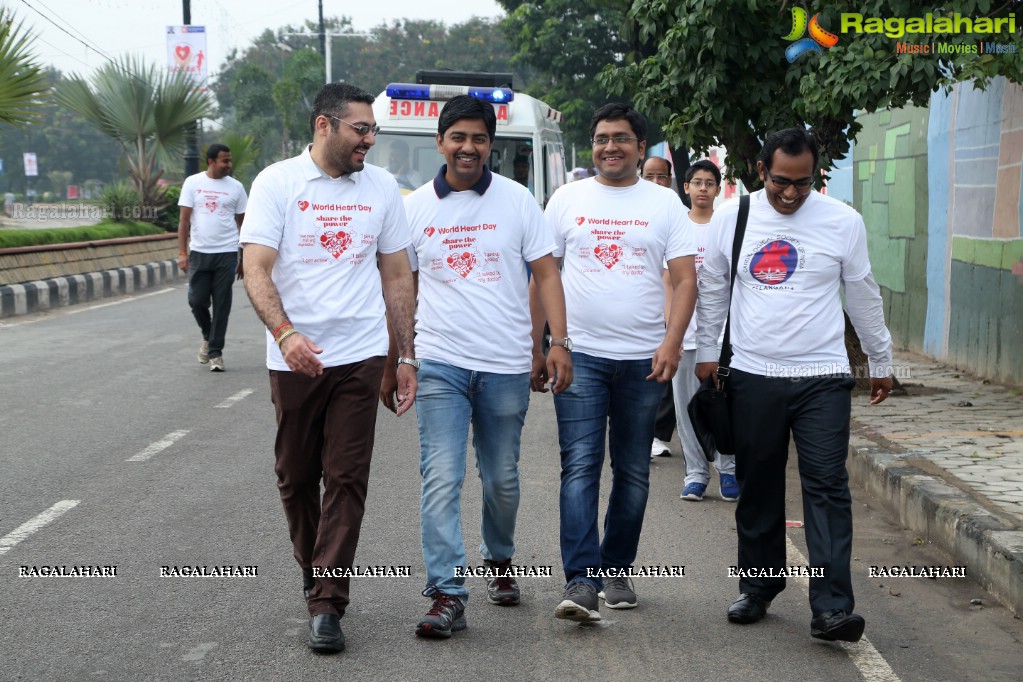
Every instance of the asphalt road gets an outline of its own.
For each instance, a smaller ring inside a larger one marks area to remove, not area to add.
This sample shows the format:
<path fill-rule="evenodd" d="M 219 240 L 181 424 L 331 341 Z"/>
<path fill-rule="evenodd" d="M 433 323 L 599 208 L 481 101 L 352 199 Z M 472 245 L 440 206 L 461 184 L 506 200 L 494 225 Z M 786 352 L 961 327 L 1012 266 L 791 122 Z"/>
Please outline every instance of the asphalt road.
<path fill-rule="evenodd" d="M 338 656 L 319 656 L 306 649 L 307 618 L 272 468 L 273 412 L 269 399 L 262 332 L 239 283 L 225 353 L 228 372 L 213 375 L 194 360 L 199 338 L 181 287 L 0 322 L 2 392 L 0 413 L 0 680 L 354 679 L 833 680 L 1018 680 L 1023 664 L 1023 624 L 969 579 L 868 578 L 870 565 L 951 565 L 950 559 L 890 521 L 857 489 L 854 576 L 859 611 L 867 620 L 866 642 L 851 646 L 811 640 L 805 584 L 792 580 L 761 623 L 749 627 L 728 624 L 723 613 L 737 592 L 737 580 L 726 575 L 735 558 L 734 505 L 718 500 L 716 483 L 701 504 L 678 500 L 684 465 L 678 456 L 653 461 L 650 501 L 637 566 L 685 565 L 685 577 L 636 579 L 641 606 L 629 611 L 604 610 L 600 626 L 581 626 L 552 618 L 562 590 L 558 543 L 558 450 L 551 396 L 534 395 L 524 432 L 517 565 L 551 567 L 553 577 L 522 579 L 523 605 L 513 609 L 485 603 L 483 578 L 472 579 L 467 630 L 446 641 L 419 640 L 412 630 L 430 603 L 419 594 L 424 578 L 418 532 L 419 475 L 415 419 L 381 411 L 365 522 L 356 561 L 361 566 L 411 566 L 411 577 L 354 579 L 352 605 L 342 622 L 349 648 Z M 161 566 L 227 565 L 257 566 L 257 576 L 234 578 L 160 578 Z M 479 488 L 470 459 L 463 501 L 463 524 L 471 562 L 479 542 Z M 116 578 L 19 577 L 21 570 L 55 565 L 117 566 Z M 786 503 L 792 520 L 802 518 L 794 464 Z M 789 530 L 796 551 L 806 552 L 801 530 Z"/>

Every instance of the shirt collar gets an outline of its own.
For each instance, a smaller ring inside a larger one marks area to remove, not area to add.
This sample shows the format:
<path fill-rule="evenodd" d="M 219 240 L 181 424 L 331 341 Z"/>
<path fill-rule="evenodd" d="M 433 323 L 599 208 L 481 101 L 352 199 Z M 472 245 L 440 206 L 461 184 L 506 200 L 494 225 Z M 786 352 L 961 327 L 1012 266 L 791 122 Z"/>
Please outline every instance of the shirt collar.
<path fill-rule="evenodd" d="M 303 172 L 303 177 L 307 180 L 324 179 L 328 181 L 338 181 L 347 180 L 352 182 L 358 184 L 361 173 L 357 172 L 340 176 L 337 179 L 332 177 L 316 164 L 311 155 L 312 144 L 308 144 L 300 156 Z"/>
<path fill-rule="evenodd" d="M 445 176 L 447 168 L 447 164 L 443 164 L 433 182 L 434 189 L 439 199 L 443 199 L 455 190 L 447 182 Z M 483 169 L 483 173 L 478 182 L 468 189 L 476 192 L 482 197 L 489 187 L 492 181 L 492 173 L 484 163 Z"/>

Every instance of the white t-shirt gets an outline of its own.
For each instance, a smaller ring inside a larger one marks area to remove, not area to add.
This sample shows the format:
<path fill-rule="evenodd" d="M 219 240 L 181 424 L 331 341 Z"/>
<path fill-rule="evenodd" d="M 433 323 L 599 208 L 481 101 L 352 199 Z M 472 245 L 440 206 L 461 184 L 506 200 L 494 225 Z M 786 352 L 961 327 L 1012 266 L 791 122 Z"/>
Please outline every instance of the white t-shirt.
<path fill-rule="evenodd" d="M 241 233 L 242 244 L 260 244 L 278 251 L 272 277 L 292 326 L 324 350 L 318 357 L 326 368 L 351 363 L 387 353 L 388 343 L 381 283 L 375 256 L 404 250 L 409 245 L 409 231 L 397 184 L 387 171 L 366 163 L 363 171 L 331 179 L 313 161 L 307 147 L 301 155 L 273 164 L 256 176 Z M 267 334 L 267 365 L 269 369 L 289 370 L 269 330 Z"/>
<path fill-rule="evenodd" d="M 246 195 L 243 185 L 230 175 L 219 179 L 210 178 L 205 171 L 188 177 L 182 185 L 178 205 L 192 209 L 190 224 L 190 249 L 203 253 L 225 253 L 238 250 L 239 232 L 235 217 L 246 212 Z"/>
<path fill-rule="evenodd" d="M 417 358 L 435 360 L 468 370 L 508 374 L 528 372 L 531 366 L 531 330 L 526 263 L 554 252 L 554 239 L 539 207 L 526 187 L 488 171 L 490 182 L 481 195 L 474 189 L 451 193 L 444 182 L 432 181 L 404 198 L 412 237 L 410 260 L 419 270 L 418 313 L 415 342 Z"/>
<path fill-rule="evenodd" d="M 547 218 L 554 231 L 557 245 L 554 255 L 563 258 L 563 275 L 569 330 L 576 351 L 595 356 L 619 360 L 650 359 L 664 338 L 664 290 L 662 276 L 664 262 L 675 258 L 695 255 L 696 247 L 692 232 L 685 222 L 686 208 L 675 192 L 651 182 L 639 181 L 627 187 L 611 187 L 589 178 L 564 185 L 555 192 L 546 209 Z"/>
<path fill-rule="evenodd" d="M 838 200 L 811 191 L 803 205 L 792 215 L 782 215 L 772 208 L 762 189 L 752 194 L 749 218 L 742 245 L 731 306 L 732 314 L 731 339 L 734 355 L 730 366 L 743 371 L 768 376 L 786 373 L 791 376 L 830 374 L 850 371 L 844 340 L 844 320 L 840 292 L 841 281 L 859 281 L 870 274 L 865 227 L 861 214 Z M 738 200 L 725 204 L 714 213 L 709 230 L 702 276 L 728 279 L 738 204 Z"/>
<path fill-rule="evenodd" d="M 702 224 L 694 222 L 686 212 L 684 220 L 691 227 L 697 246 L 697 253 L 695 259 L 695 267 L 698 273 L 702 265 L 706 248 L 706 242 L 710 223 L 706 223 Z M 683 350 L 695 350 L 697 347 L 696 335 L 697 321 L 695 310 L 684 336 L 683 345 Z"/>

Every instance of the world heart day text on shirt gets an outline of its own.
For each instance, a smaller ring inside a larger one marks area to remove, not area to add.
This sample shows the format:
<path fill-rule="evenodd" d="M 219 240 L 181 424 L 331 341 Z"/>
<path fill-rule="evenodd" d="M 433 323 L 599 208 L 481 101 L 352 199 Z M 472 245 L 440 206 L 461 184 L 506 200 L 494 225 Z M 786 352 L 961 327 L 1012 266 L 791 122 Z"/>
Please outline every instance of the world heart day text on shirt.
<path fill-rule="evenodd" d="M 305 248 L 320 246 L 334 261 L 354 265 L 360 265 L 367 259 L 367 252 L 360 247 L 371 246 L 376 238 L 371 234 L 361 233 L 349 227 L 355 217 L 342 213 L 331 213 L 335 211 L 362 212 L 367 213 L 372 212 L 372 206 L 361 205 L 319 204 L 299 201 L 298 206 L 303 212 L 310 207 L 318 213 L 310 215 L 319 234 L 299 234 L 298 247 Z M 331 259 L 323 255 L 303 257 L 303 262 L 309 263 L 330 262 Z"/>
<path fill-rule="evenodd" d="M 641 262 L 634 264 L 625 264 L 634 258 L 643 258 L 647 252 L 647 248 L 630 246 L 625 240 L 627 233 L 621 230 L 606 230 L 592 229 L 590 234 L 587 245 L 580 248 L 579 256 L 585 259 L 594 258 L 607 270 L 612 270 L 622 261 L 622 265 L 615 271 L 625 275 L 642 275 L 646 269 L 646 265 Z M 601 268 L 583 267 L 583 272 L 600 272 Z M 632 221 L 618 221 L 622 222 L 634 222 Z"/>

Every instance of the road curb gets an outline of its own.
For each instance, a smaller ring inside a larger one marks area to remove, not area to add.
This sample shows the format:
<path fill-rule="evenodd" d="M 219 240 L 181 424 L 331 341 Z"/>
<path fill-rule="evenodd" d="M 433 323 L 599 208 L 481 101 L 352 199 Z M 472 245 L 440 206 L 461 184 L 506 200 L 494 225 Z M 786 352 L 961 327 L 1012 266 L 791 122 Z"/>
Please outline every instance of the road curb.
<path fill-rule="evenodd" d="M 928 475 L 905 461 L 914 452 L 894 453 L 860 437 L 853 436 L 850 446 L 848 468 L 851 481 L 862 487 L 904 526 L 909 528 L 948 553 L 956 565 L 965 565 L 969 576 L 997 598 L 1019 617 L 1023 616 L 1023 532 L 1006 520 L 988 511 L 964 492 L 933 476 Z"/>
<path fill-rule="evenodd" d="M 32 313 L 113 296 L 128 294 L 164 283 L 176 281 L 181 276 L 176 260 L 164 260 L 97 272 L 64 276 L 31 282 L 0 286 L 0 319 Z"/>

